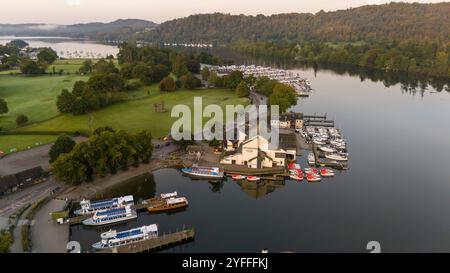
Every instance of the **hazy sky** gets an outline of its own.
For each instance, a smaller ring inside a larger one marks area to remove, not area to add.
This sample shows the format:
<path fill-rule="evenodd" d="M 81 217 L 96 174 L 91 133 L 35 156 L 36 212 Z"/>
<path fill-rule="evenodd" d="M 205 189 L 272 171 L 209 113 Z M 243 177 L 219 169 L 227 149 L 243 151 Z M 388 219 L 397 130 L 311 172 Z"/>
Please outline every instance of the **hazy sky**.
<path fill-rule="evenodd" d="M 0 0 L 1 13 L 0 23 L 36 23 L 67 24 L 99 21 L 103 22 L 110 21 L 120 18 L 134 18 L 150 20 L 160 23 L 160 22 L 193 14 L 217 12 L 236 14 L 269 14 L 291 12 L 310 12 L 314 13 L 322 9 L 328 11 L 371 4 L 379 4 L 389 2 L 384 0 L 11 0 Z M 449 2 L 441 0 L 417 0 L 408 2 L 421 2 L 425 3 L 436 2 Z"/>

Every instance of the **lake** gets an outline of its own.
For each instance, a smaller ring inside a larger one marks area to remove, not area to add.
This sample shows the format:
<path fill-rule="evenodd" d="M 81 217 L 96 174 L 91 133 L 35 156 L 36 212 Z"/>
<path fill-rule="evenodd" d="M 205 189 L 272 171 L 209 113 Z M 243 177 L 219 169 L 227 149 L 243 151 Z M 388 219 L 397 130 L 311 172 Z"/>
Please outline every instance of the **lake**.
<path fill-rule="evenodd" d="M 26 37 L 4 36 L 0 36 L 0 45 L 4 45 L 12 40 L 21 39 L 27 42 L 30 47 L 36 48 L 49 47 L 56 51 L 59 57 L 66 58 L 75 58 L 79 59 L 88 58 L 105 58 L 110 55 L 116 56 L 118 54 L 119 50 L 117 46 L 103 44 L 91 41 L 79 40 L 62 37 Z"/>
<path fill-rule="evenodd" d="M 337 173 L 335 177 L 316 184 L 300 183 L 289 181 L 282 183 L 241 184 L 229 180 L 219 184 L 189 179 L 176 170 L 163 170 L 125 185 L 109 194 L 111 196 L 130 193 L 145 199 L 157 193 L 177 191 L 189 199 L 190 205 L 186 210 L 173 214 L 150 215 L 146 212 L 141 213 L 139 219 L 115 228 L 122 230 L 146 224 L 159 223 L 160 232 L 171 232 L 184 226 L 196 228 L 196 238 L 194 242 L 163 251 L 168 252 L 260 252 L 264 247 L 273 252 L 289 251 L 300 252 L 368 252 L 365 247 L 369 241 L 379 241 L 383 252 L 450 252 L 450 173 L 449 169 L 450 149 L 450 95 L 447 84 L 441 83 L 431 86 L 416 80 L 406 80 L 399 76 L 383 78 L 379 75 L 343 72 L 291 66 L 290 68 L 302 74 L 312 82 L 314 91 L 310 98 L 302 99 L 293 110 L 311 114 L 327 114 L 330 119 L 334 119 L 348 141 L 350 155 L 349 170 Z M 85 250 L 90 250 L 90 245 L 99 240 L 100 230 L 74 226 L 71 230 L 71 240 L 80 241 Z M 300 160 L 302 166 L 306 166 L 305 155 Z"/>

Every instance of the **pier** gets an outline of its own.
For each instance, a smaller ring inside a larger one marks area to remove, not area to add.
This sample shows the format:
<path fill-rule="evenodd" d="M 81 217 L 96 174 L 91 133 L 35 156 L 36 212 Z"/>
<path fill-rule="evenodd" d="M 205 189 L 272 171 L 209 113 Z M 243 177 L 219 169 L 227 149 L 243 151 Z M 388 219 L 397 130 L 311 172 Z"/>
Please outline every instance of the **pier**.
<path fill-rule="evenodd" d="M 322 127 L 335 127 L 335 123 L 334 120 L 329 120 L 327 119 L 327 115 L 326 114 L 322 116 L 318 115 L 305 115 L 303 116 L 304 124 L 305 126 Z"/>
<path fill-rule="evenodd" d="M 195 237 L 195 231 L 192 227 L 192 229 L 184 229 L 181 231 L 173 233 L 163 235 L 159 237 L 146 240 L 127 245 L 121 246 L 115 248 L 98 251 L 97 253 L 133 253 L 152 252 L 160 250 L 177 245 L 185 243 L 192 241 Z"/>

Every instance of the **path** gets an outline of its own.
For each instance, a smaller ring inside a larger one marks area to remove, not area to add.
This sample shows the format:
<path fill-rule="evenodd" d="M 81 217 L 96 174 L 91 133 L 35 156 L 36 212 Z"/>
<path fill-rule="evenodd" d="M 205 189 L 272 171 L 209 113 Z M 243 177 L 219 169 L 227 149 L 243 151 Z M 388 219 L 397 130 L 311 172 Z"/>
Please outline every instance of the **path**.
<path fill-rule="evenodd" d="M 34 218 L 34 225 L 31 227 L 32 253 L 67 253 L 66 247 L 69 239 L 69 227 L 66 225 L 60 225 L 53 221 L 50 215 L 51 212 L 63 210 L 67 202 L 64 201 L 52 199 L 40 209 L 39 209 Z"/>

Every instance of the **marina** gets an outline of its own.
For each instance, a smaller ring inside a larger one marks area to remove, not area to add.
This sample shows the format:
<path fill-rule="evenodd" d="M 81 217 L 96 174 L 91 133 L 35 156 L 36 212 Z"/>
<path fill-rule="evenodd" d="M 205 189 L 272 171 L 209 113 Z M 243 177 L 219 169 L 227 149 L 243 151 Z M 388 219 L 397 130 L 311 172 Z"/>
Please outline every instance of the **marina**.
<path fill-rule="evenodd" d="M 231 65 L 229 66 L 224 66 L 212 67 L 218 74 L 228 74 L 234 71 L 239 71 L 243 73 L 244 77 L 252 76 L 256 78 L 267 77 L 272 80 L 276 80 L 282 83 L 292 86 L 297 93 L 298 96 L 304 97 L 308 97 L 312 89 L 310 81 L 300 76 L 301 74 L 286 70 L 260 66 L 250 65 L 249 66 L 243 65 L 238 66 L 236 65 Z"/>

